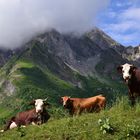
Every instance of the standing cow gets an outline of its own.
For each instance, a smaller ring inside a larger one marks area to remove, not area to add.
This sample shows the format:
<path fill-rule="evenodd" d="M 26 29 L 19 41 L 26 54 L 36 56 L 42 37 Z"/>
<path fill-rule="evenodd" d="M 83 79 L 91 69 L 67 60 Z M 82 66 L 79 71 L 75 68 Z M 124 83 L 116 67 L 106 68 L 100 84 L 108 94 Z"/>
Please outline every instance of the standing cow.
<path fill-rule="evenodd" d="M 46 102 L 46 100 L 41 99 L 37 99 L 33 101 L 29 104 L 32 105 L 36 106 L 34 107 L 36 108 L 32 109 L 22 112 L 19 113 L 15 116 L 10 119 L 7 123 L 4 130 L 1 130 L 1 132 L 6 131 L 6 130 L 21 126 L 25 126 L 31 124 L 41 124 L 47 122 L 50 117 L 50 116 L 45 108 L 46 105 L 50 105 Z"/>
<path fill-rule="evenodd" d="M 61 97 L 63 102 L 63 107 L 69 110 L 70 115 L 79 114 L 84 111 L 91 112 L 96 111 L 94 112 L 98 112 L 105 107 L 106 102 L 106 98 L 104 96 L 100 95 L 99 95 L 97 96 L 96 96 L 88 98 L 71 98 L 67 96 Z"/>
<path fill-rule="evenodd" d="M 139 69 L 133 65 L 126 63 L 126 64 L 118 66 L 117 69 L 122 75 L 123 78 L 129 89 L 129 97 L 131 101 L 131 104 L 134 105 L 135 103 L 135 98 L 138 96 L 140 96 L 140 69 Z"/>

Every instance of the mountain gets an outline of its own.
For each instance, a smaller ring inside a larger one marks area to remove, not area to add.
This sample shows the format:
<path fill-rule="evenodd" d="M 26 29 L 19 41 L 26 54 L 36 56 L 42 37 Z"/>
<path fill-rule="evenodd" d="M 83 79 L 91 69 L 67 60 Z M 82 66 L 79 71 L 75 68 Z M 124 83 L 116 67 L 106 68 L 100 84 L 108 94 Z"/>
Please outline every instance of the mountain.
<path fill-rule="evenodd" d="M 2 63 L 0 71 L 0 101 L 1 105 L 0 109 L 5 108 L 5 112 L 9 114 L 17 110 L 17 108 L 22 110 L 28 107 L 26 105 L 28 101 L 37 98 L 44 98 L 49 97 L 49 101 L 57 106 L 60 105 L 60 97 L 66 95 L 76 97 L 84 97 L 93 96 L 97 94 L 103 93 L 107 98 L 111 99 L 115 98 L 116 95 L 127 92 L 126 88 L 121 82 L 116 70 L 117 66 L 126 62 L 129 62 L 127 51 L 128 48 L 126 48 L 122 45 L 118 43 L 98 28 L 94 28 L 94 29 L 81 35 L 78 35 L 74 33 L 62 34 L 54 30 L 49 31 L 34 38 L 29 42 L 18 49 L 10 51 L 11 53 L 6 52 L 1 54 L 5 60 Z M 9 54 L 11 55 L 4 55 Z"/>
<path fill-rule="evenodd" d="M 80 36 L 77 36 L 73 34 L 67 34 L 63 35 L 54 30 L 50 32 L 38 37 L 37 40 L 41 43 L 47 44 L 48 46 L 48 50 L 55 56 L 59 58 L 68 66 L 73 69 L 74 69 L 83 75 L 92 75 L 100 72 L 101 73 L 109 73 L 110 76 L 110 71 L 112 71 L 115 65 L 120 64 L 120 63 L 125 61 L 118 50 L 112 47 L 111 45 L 107 48 L 109 41 L 107 40 L 111 40 L 110 42 L 115 44 L 116 42 L 112 40 L 111 39 L 111 38 L 107 36 L 106 38 L 104 37 L 103 36 L 101 40 L 101 35 L 99 36 L 100 40 L 99 41 L 95 41 L 96 39 L 91 36 L 96 36 L 98 39 L 98 34 L 100 33 L 100 29 L 96 34 L 92 31 L 84 34 Z M 112 58 L 111 63 L 113 59 L 114 60 L 114 64 L 110 64 L 110 58 L 108 58 L 108 53 Z M 122 50 L 123 46 L 119 45 L 118 45 Z M 101 63 L 106 60 L 105 65 Z M 106 46 L 104 45 L 103 47 L 103 44 L 107 44 Z M 100 68 L 95 68 L 97 67 L 102 67 Z M 111 68 L 110 70 L 108 69 Z"/>
<path fill-rule="evenodd" d="M 98 28 L 96 26 L 94 29 L 89 32 L 86 33 L 86 34 L 91 40 L 97 44 L 103 49 L 113 48 L 114 49 L 120 53 L 124 50 L 125 50 L 125 47 L 119 43 L 117 42 L 109 36 L 104 32 Z"/>
<path fill-rule="evenodd" d="M 137 47 L 128 46 L 130 47 L 126 47 L 125 51 L 124 51 L 122 56 L 124 57 L 122 58 L 126 58 L 129 62 L 130 61 L 138 66 L 140 66 L 140 46 L 135 46 Z"/>
<path fill-rule="evenodd" d="M 10 50 L 0 49 L 0 67 L 1 67 L 13 56 L 14 52 L 15 51 Z"/>

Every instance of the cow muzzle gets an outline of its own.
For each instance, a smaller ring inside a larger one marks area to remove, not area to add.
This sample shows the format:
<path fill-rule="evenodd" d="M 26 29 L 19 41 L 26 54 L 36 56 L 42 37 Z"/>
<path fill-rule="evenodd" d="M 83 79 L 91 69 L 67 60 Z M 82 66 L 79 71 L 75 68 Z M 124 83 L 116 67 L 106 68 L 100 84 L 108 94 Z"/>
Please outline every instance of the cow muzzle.
<path fill-rule="evenodd" d="M 65 103 L 63 106 L 65 109 L 67 107 Z"/>
<path fill-rule="evenodd" d="M 37 108 L 36 113 L 41 113 L 42 111 L 42 109 L 38 109 Z"/>
<path fill-rule="evenodd" d="M 130 79 L 130 76 L 128 76 L 124 78 L 125 82 L 128 83 Z"/>

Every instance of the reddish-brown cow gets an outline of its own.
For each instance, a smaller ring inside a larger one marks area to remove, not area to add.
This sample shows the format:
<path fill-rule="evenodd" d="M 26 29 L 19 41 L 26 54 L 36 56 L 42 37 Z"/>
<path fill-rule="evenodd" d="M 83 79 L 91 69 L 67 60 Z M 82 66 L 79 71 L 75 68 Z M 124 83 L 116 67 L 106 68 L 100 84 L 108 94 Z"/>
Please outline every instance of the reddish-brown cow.
<path fill-rule="evenodd" d="M 91 112 L 98 112 L 104 108 L 106 103 L 106 98 L 104 96 L 100 95 L 99 95 L 97 96 L 96 96 L 88 98 L 71 98 L 67 96 L 61 97 L 63 102 L 63 107 L 69 110 L 69 112 L 71 115 L 75 114 L 79 114 L 84 111 Z"/>
<path fill-rule="evenodd" d="M 41 99 L 37 99 L 35 100 L 29 104 L 31 105 L 35 105 L 35 108 L 33 109 L 18 113 L 18 114 L 10 119 L 7 123 L 3 131 L 2 129 L 1 132 L 6 131 L 6 130 L 21 126 L 23 126 L 21 125 L 25 126 L 29 124 L 41 124 L 47 122 L 50 117 L 50 116 L 45 108 L 46 105 L 50 105 L 47 103 L 45 103 L 47 102 Z"/>

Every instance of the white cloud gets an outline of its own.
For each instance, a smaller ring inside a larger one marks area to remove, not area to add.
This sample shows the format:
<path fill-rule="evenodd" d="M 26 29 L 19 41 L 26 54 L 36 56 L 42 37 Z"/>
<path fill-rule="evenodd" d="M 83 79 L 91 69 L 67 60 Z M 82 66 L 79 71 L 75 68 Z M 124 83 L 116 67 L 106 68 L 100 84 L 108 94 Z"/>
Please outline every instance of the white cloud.
<path fill-rule="evenodd" d="M 124 1 L 121 0 L 120 1 L 116 1 L 115 5 L 120 8 L 122 8 L 126 6 L 131 6 L 133 4 L 133 0 L 122 0 Z"/>
<path fill-rule="evenodd" d="M 128 9 L 123 11 L 123 12 L 119 17 L 120 19 L 125 20 L 133 20 L 138 22 L 139 20 L 140 22 L 140 13 L 139 15 L 140 11 L 140 8 L 131 7 L 133 8 L 128 8 Z"/>
<path fill-rule="evenodd" d="M 0 46 L 4 46 L 10 48 L 14 48 L 19 46 L 23 43 L 28 41 L 32 37 L 39 33 L 44 32 L 49 29 L 54 28 L 60 31 L 61 32 L 66 32 L 73 31 L 82 32 L 89 29 L 93 27 L 93 25 L 96 21 L 96 17 L 97 13 L 104 9 L 109 4 L 110 0 L 105 0 L 101 2 L 97 0 L 68 0 L 70 1 L 64 0 L 0 0 Z"/>
<path fill-rule="evenodd" d="M 134 30 L 132 31 L 139 30 L 140 30 L 140 26 L 139 23 L 132 20 L 133 21 L 124 21 L 117 23 L 112 23 L 108 25 L 109 24 L 104 24 L 103 28 L 105 28 L 103 29 L 107 31 L 108 32 L 112 32 L 110 31 L 114 32 L 119 33 L 124 33 L 128 31 L 129 30 L 130 31 Z"/>

